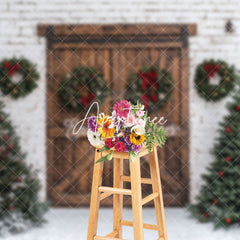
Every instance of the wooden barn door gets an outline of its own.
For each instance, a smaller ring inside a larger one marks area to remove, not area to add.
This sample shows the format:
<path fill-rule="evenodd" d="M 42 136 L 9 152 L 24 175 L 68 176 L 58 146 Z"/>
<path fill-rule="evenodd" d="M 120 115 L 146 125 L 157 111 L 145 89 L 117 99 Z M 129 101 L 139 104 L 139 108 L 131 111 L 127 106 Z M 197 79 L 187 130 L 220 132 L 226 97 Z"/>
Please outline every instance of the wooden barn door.
<path fill-rule="evenodd" d="M 143 66 L 155 65 L 170 72 L 174 83 L 174 90 L 172 100 L 162 109 L 156 109 L 156 116 L 163 116 L 167 119 L 168 139 L 165 147 L 158 150 L 161 169 L 161 173 L 164 195 L 164 200 L 166 205 L 182 206 L 188 202 L 189 180 L 189 148 L 188 83 L 188 35 L 194 35 L 196 30 L 194 25 L 183 26 L 175 25 L 85 25 L 68 26 L 62 25 L 50 26 L 40 25 L 39 30 L 39 35 L 47 37 L 47 145 L 48 151 L 47 156 L 48 160 L 47 167 L 47 185 L 48 197 L 54 206 L 78 206 L 89 205 L 93 166 L 94 148 L 89 144 L 84 131 L 77 139 L 71 140 L 66 136 L 67 126 L 73 118 L 82 119 L 87 111 L 78 114 L 71 112 L 60 103 L 57 92 L 60 81 L 75 67 L 82 65 L 95 67 L 104 73 L 105 78 L 112 91 L 104 104 L 100 107 L 102 112 L 109 112 L 112 105 L 115 101 L 124 98 L 125 91 L 131 72 L 137 72 Z M 103 184 L 107 186 L 112 186 L 112 161 L 106 161 L 104 165 Z M 142 177 L 149 177 L 148 161 L 142 161 Z M 143 185 L 143 195 L 149 194 L 152 188 L 148 185 Z M 103 205 L 111 205 L 112 201 L 111 197 L 102 201 Z M 125 175 L 129 172 L 127 161 L 125 167 Z M 132 204 L 127 197 L 124 204 Z M 129 187 L 126 182 L 125 187 Z"/>

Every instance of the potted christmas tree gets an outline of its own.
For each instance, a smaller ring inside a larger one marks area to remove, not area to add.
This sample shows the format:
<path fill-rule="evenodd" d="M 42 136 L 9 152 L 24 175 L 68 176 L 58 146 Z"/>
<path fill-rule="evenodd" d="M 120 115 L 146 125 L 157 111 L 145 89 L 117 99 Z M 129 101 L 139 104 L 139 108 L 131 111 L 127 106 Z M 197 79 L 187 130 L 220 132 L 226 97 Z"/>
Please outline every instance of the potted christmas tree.
<path fill-rule="evenodd" d="M 229 226 L 235 223 L 240 223 L 240 92 L 239 90 L 234 96 L 232 102 L 227 105 L 229 113 L 220 124 L 221 128 L 219 130 L 219 136 L 216 141 L 213 151 L 215 159 L 208 168 L 207 174 L 203 174 L 204 184 L 197 198 L 197 203 L 189 206 L 190 210 L 195 217 L 204 222 L 209 221 L 213 221 L 217 227 L 220 226 Z"/>
<path fill-rule="evenodd" d="M 25 156 L 20 149 L 18 137 L 16 135 L 11 123 L 8 119 L 8 117 L 3 110 L 3 104 L 0 102 L 0 176 L 0 235 L 6 235 L 6 234 L 19 232 L 33 225 L 38 224 L 43 222 L 43 214 L 46 212 L 48 204 L 46 203 L 41 203 L 38 198 L 38 194 L 40 187 L 39 181 L 36 177 L 35 171 L 24 162 Z"/>

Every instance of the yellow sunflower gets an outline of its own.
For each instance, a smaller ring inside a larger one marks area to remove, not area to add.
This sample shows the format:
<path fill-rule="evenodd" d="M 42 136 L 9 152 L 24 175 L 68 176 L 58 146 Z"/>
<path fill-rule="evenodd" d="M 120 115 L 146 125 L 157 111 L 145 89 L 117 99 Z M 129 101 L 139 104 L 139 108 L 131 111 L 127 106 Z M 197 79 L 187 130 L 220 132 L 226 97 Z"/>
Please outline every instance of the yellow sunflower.
<path fill-rule="evenodd" d="M 115 126 L 114 128 L 109 128 L 110 124 L 111 126 L 112 120 L 112 119 L 107 116 L 105 116 L 99 119 L 98 120 L 98 126 L 99 124 L 98 130 L 101 135 L 103 139 L 108 138 L 112 138 L 116 129 L 115 130 Z"/>
<path fill-rule="evenodd" d="M 145 141 L 145 139 L 146 139 L 144 134 L 140 135 L 137 135 L 137 134 L 133 132 L 133 133 L 130 134 L 130 142 L 136 145 L 139 145 Z"/>

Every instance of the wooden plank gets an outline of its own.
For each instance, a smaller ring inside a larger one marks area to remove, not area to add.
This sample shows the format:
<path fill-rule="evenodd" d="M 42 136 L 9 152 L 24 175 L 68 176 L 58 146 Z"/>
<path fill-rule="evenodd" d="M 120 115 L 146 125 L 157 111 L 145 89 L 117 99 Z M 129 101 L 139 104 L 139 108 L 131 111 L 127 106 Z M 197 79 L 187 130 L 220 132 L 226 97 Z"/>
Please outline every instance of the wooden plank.
<path fill-rule="evenodd" d="M 122 225 L 120 224 L 122 219 L 123 213 L 122 214 L 123 208 L 123 195 L 121 194 L 114 194 L 113 199 L 113 230 L 118 233 L 115 236 L 115 237 L 120 238 L 122 238 Z M 123 173 L 123 159 L 118 159 L 114 158 L 114 170 L 113 168 L 114 173 L 113 187 L 116 188 L 123 188 L 123 182 L 122 182 L 120 177 Z"/>
<path fill-rule="evenodd" d="M 98 217 L 99 212 L 100 194 L 98 190 L 98 189 L 101 184 L 102 180 L 103 162 L 100 162 L 94 165 L 93 179 L 92 184 L 92 186 L 91 199 L 89 217 L 88 226 L 87 240 L 92 240 L 96 235 L 97 231 Z M 100 153 L 96 150 L 95 153 L 95 162 L 102 157 L 102 154 Z"/>
<path fill-rule="evenodd" d="M 69 173 L 69 177 L 67 179 L 63 179 L 63 180 L 59 182 L 59 184 L 54 187 L 55 191 L 60 192 L 67 188 L 70 185 L 68 184 L 72 184 L 75 180 L 77 180 L 79 176 L 79 174 L 81 171 L 85 171 L 88 167 L 89 166 L 89 162 L 88 161 L 84 161 L 81 165 L 75 166 L 75 169 L 70 172 L 72 173 Z"/>
<path fill-rule="evenodd" d="M 158 230 L 158 226 L 156 225 L 143 223 L 143 228 L 152 230 L 156 230 L 157 231 Z M 121 223 L 122 225 L 127 226 L 133 227 L 133 222 L 132 221 L 122 220 Z"/>
<path fill-rule="evenodd" d="M 188 108 L 189 100 L 189 88 L 188 84 L 189 72 L 189 65 L 188 48 L 183 48 L 181 51 L 181 70 L 182 68 L 181 75 L 181 91 L 185 93 L 183 97 L 182 96 L 181 119 L 181 125 L 182 125 L 184 129 L 186 129 L 187 133 L 183 138 L 182 136 L 180 143 L 179 143 L 181 147 L 181 169 L 182 169 L 181 173 L 182 181 L 183 181 L 185 186 L 184 190 L 186 195 L 184 201 L 189 201 L 189 188 L 188 188 L 190 180 L 189 165 L 189 140 L 190 142 L 189 135 L 189 106 Z"/>
<path fill-rule="evenodd" d="M 149 161 L 151 176 L 153 182 L 152 189 L 153 187 L 153 192 L 158 192 L 158 197 L 154 198 L 154 201 L 156 216 L 158 228 L 158 232 L 159 238 L 164 238 L 164 240 L 167 240 L 167 234 L 165 217 L 163 199 L 162 190 L 160 176 L 158 160 L 157 151 L 157 146 L 156 148 L 155 146 L 153 151 L 149 156 Z"/>
<path fill-rule="evenodd" d="M 51 200 L 51 195 L 53 184 L 54 170 L 52 165 L 54 160 L 54 145 L 55 147 L 54 141 L 53 139 L 49 139 L 48 137 L 47 142 L 47 154 L 48 158 L 47 165 L 47 194 L 50 198 Z"/>
<path fill-rule="evenodd" d="M 147 203 L 157 197 L 158 197 L 159 193 L 158 195 L 158 192 L 155 192 L 151 194 L 143 199 L 142 200 L 142 205 L 146 204 Z"/>
<path fill-rule="evenodd" d="M 132 195 L 132 191 L 128 189 L 124 189 L 118 188 L 106 187 L 103 186 L 99 187 L 99 192 L 105 192 L 115 194 L 121 194 Z"/>
<path fill-rule="evenodd" d="M 143 218 L 141 200 L 142 202 L 141 180 L 140 182 L 141 177 L 140 166 L 140 159 L 141 158 L 137 157 L 134 162 L 130 162 L 130 170 L 131 178 L 132 198 L 132 210 L 133 220 L 134 236 L 134 240 L 142 240 L 144 239 L 143 228 Z"/>
<path fill-rule="evenodd" d="M 176 48 L 181 48 L 182 46 L 182 42 L 180 41 L 164 42 L 166 41 L 160 42 L 149 42 L 145 43 L 139 42 L 131 42 L 130 40 L 125 43 L 121 43 L 113 42 L 104 44 L 104 48 L 102 43 L 90 43 L 82 42 L 76 43 L 72 42 L 66 43 L 53 43 L 52 46 L 56 49 L 60 50 L 65 49 L 70 49 L 74 48 L 79 49 L 86 49 L 90 51 L 94 48 L 97 49 L 101 48 L 109 50 L 109 49 L 116 50 L 117 48 L 122 50 L 125 49 L 141 49 L 146 47 L 151 48 L 153 47 L 158 48 L 169 48 L 167 47 Z"/>
<path fill-rule="evenodd" d="M 54 34 L 59 35 L 99 35 L 145 35 L 151 34 L 154 35 L 182 35 L 182 27 L 185 26 L 187 27 L 189 37 L 190 35 L 196 35 L 197 29 L 196 24 L 188 24 L 184 25 L 176 24 L 105 24 L 97 25 L 99 24 L 91 25 L 86 24 L 82 25 L 78 24 L 74 25 L 64 24 L 55 24 L 51 25 L 47 24 L 38 24 L 38 36 L 46 36 L 47 30 L 49 26 L 52 26 L 54 30 Z"/>
<path fill-rule="evenodd" d="M 141 178 L 141 183 L 146 184 L 152 184 L 152 180 L 149 178 Z M 121 180 L 127 182 L 131 182 L 131 178 L 128 176 L 121 176 Z"/>

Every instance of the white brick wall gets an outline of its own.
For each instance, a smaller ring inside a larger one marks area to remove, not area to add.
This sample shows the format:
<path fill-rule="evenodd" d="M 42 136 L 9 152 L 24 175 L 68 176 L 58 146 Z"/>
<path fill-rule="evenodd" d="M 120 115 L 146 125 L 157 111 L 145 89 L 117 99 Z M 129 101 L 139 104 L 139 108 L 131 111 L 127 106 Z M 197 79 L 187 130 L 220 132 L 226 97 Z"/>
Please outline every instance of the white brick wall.
<path fill-rule="evenodd" d="M 225 104 L 227 99 L 217 103 L 207 103 L 198 96 L 193 86 L 193 77 L 195 66 L 205 58 L 222 58 L 240 68 L 240 23 L 240 0 L 234 0 L 153 0 L 149 1 L 143 0 L 80 0 L 0 0 L 0 57 L 25 56 L 37 64 L 41 77 L 38 88 L 32 94 L 21 100 L 14 101 L 7 97 L 3 97 L 6 104 L 6 111 L 10 113 L 12 119 L 17 128 L 17 132 L 21 137 L 21 143 L 24 150 L 28 152 L 27 161 L 40 170 L 40 177 L 44 187 L 40 197 L 45 198 L 46 142 L 45 130 L 46 106 L 45 92 L 46 86 L 45 70 L 46 64 L 45 48 L 46 44 L 45 39 L 37 37 L 37 23 L 154 23 L 196 23 L 198 27 L 198 34 L 190 39 L 190 98 L 189 102 L 190 106 L 191 141 L 190 148 L 191 183 L 191 199 L 193 200 L 202 182 L 200 176 L 212 159 L 209 151 L 212 146 L 218 124 L 225 112 Z M 236 29 L 235 33 L 229 34 L 224 33 L 224 25 L 227 19 L 232 20 Z"/>

